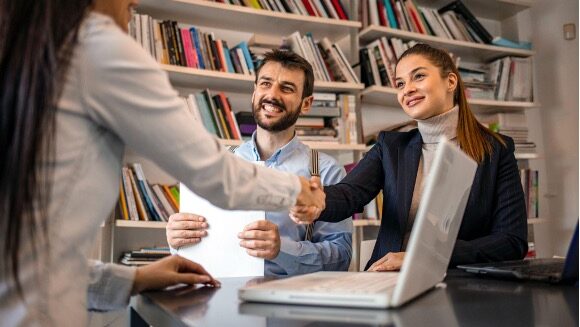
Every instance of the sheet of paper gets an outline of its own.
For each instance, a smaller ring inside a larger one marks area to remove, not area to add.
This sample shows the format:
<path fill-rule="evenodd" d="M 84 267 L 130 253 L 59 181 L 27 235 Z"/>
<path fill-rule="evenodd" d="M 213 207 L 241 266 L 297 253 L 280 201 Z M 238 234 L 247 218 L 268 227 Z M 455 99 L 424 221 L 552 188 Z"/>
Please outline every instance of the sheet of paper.
<path fill-rule="evenodd" d="M 180 184 L 180 211 L 198 214 L 205 217 L 209 225 L 208 234 L 200 243 L 179 249 L 178 254 L 201 265 L 215 278 L 231 277 L 264 276 L 264 259 L 253 257 L 247 254 L 245 249 L 239 246 L 240 239 L 236 236 L 248 223 L 261 219 L 265 219 L 265 211 L 243 211 L 225 210 L 217 207 L 189 190 L 185 185 Z"/>

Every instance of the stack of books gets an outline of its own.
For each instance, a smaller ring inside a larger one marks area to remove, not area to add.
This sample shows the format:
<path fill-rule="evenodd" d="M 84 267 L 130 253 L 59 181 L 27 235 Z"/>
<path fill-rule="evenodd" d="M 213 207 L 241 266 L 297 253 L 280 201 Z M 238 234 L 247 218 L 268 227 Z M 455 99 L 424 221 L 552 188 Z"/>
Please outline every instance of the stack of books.
<path fill-rule="evenodd" d="M 283 39 L 283 48 L 288 49 L 305 58 L 313 66 L 315 80 L 344 82 L 355 83 L 359 83 L 359 80 L 338 44 L 333 44 L 325 37 L 318 41 L 316 41 L 311 33 L 301 36 L 299 32 L 295 32 Z"/>
<path fill-rule="evenodd" d="M 225 40 L 218 39 L 213 32 L 203 32 L 197 27 L 168 20 L 160 21 L 149 16 L 134 13 L 129 24 L 129 34 L 149 52 L 159 63 L 175 65 L 193 68 L 249 75 L 255 75 L 255 67 L 248 48 L 247 42 L 243 41 L 231 48 Z"/>
<path fill-rule="evenodd" d="M 133 251 L 123 252 L 119 262 L 124 265 L 131 266 L 141 266 L 149 264 L 165 257 L 171 255 L 169 248 L 141 248 L 143 249 Z"/>
<path fill-rule="evenodd" d="M 508 56 L 494 60 L 489 65 L 487 80 L 495 84 L 494 96 L 496 100 L 505 101 L 520 101 L 529 102 L 533 101 L 532 74 L 532 58 L 527 58 L 513 57 Z"/>
<path fill-rule="evenodd" d="M 217 2 L 243 6 L 247 7 L 284 13 L 288 13 L 306 16 L 330 18 L 333 19 L 348 20 L 348 15 L 346 10 L 340 0 L 213 0 Z"/>
<path fill-rule="evenodd" d="M 478 115 L 479 121 L 493 131 L 503 134 L 512 138 L 515 144 L 515 154 L 529 154 L 536 153 L 536 147 L 535 143 L 528 140 L 528 130 L 525 113 L 521 112 L 511 112 L 509 113 L 499 113 L 482 115 Z"/>
<path fill-rule="evenodd" d="M 122 179 L 120 185 L 120 192 L 118 205 L 120 219 L 138 221 L 168 221 L 169 216 L 175 213 L 179 212 L 179 189 L 177 185 L 150 184 L 146 178 L 144 172 L 140 163 L 133 163 L 122 168 Z"/>
<path fill-rule="evenodd" d="M 338 128 L 341 117 L 341 111 L 337 99 L 337 94 L 331 93 L 325 93 L 315 92 L 313 95 L 314 98 L 311 109 L 309 112 L 300 116 L 296 124 L 296 133 L 301 140 L 306 141 L 340 142 Z"/>
<path fill-rule="evenodd" d="M 394 73 L 396 64 L 401 55 L 408 49 L 417 44 L 414 40 L 407 41 L 394 37 L 392 38 L 382 37 L 375 40 L 359 50 L 359 54 L 361 65 L 361 80 L 367 87 L 374 85 L 389 87 L 395 87 L 395 78 Z M 459 58 L 450 54 L 455 61 L 456 66 L 459 62 Z"/>
<path fill-rule="evenodd" d="M 222 91 L 214 95 L 208 88 L 204 91 L 189 95 L 181 98 L 186 104 L 194 118 L 202 123 L 209 132 L 220 138 L 225 139 L 242 140 L 242 135 L 237 120 L 236 115 L 232 108 L 229 99 Z"/>
<path fill-rule="evenodd" d="M 417 6 L 413 0 L 363 0 L 362 5 L 361 20 L 363 28 L 369 25 L 378 25 L 406 31 L 449 39 L 488 44 L 492 43 L 493 37 L 460 0 L 453 1 L 438 10 L 436 9 L 421 7 Z"/>

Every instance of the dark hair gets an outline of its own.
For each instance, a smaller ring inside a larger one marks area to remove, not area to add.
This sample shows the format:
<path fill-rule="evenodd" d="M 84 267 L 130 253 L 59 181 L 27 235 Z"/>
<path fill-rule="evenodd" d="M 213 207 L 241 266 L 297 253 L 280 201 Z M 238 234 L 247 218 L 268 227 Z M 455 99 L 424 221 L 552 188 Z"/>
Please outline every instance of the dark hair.
<path fill-rule="evenodd" d="M 283 50 L 275 49 L 265 53 L 263 59 L 256 70 L 255 84 L 257 84 L 259 73 L 262 67 L 269 62 L 276 62 L 281 64 L 284 68 L 293 69 L 299 69 L 303 71 L 305 75 L 305 78 L 302 95 L 303 99 L 313 94 L 314 84 L 314 75 L 312 65 L 307 60 L 295 53 L 289 50 Z"/>
<path fill-rule="evenodd" d="M 13 276 L 18 292 L 23 295 L 19 279 L 19 250 L 22 239 L 31 240 L 34 256 L 39 247 L 36 238 L 42 236 L 48 241 L 47 224 L 47 214 L 51 184 L 51 169 L 41 165 L 53 158 L 56 118 L 56 106 L 76 42 L 79 27 L 92 1 L 32 0 L 0 1 L 0 72 L 0 159 L 0 251 L 3 263 L 3 276 Z"/>
<path fill-rule="evenodd" d="M 481 163 L 484 159 L 486 155 L 491 155 L 493 148 L 488 136 L 492 136 L 505 146 L 505 142 L 500 135 L 491 131 L 479 123 L 470 109 L 466 98 L 464 85 L 457 68 L 447 51 L 425 44 L 420 43 L 406 50 L 398 60 L 397 65 L 404 58 L 408 56 L 415 55 L 424 57 L 434 65 L 439 68 L 442 77 L 446 77 L 450 73 L 457 75 L 457 85 L 454 96 L 454 105 L 459 106 L 459 113 L 457 129 L 457 137 L 460 148 L 464 151 L 477 162 Z"/>

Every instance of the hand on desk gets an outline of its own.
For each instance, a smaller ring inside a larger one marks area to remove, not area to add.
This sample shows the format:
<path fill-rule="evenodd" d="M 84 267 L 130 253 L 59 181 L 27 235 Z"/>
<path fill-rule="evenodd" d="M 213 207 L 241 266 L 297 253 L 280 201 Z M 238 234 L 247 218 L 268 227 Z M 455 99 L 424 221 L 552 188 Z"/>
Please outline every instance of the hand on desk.
<path fill-rule="evenodd" d="M 208 286 L 219 287 L 221 286 L 220 282 L 216 280 L 200 265 L 176 255 L 173 255 L 137 269 L 133 285 L 132 294 L 136 294 L 148 290 L 155 290 L 162 289 L 166 287 L 182 283 L 191 285 L 198 284 L 204 284 Z"/>
<path fill-rule="evenodd" d="M 390 252 L 380 259 L 371 265 L 367 271 L 379 272 L 386 271 L 400 270 L 402 266 L 405 255 L 405 252 Z"/>
<path fill-rule="evenodd" d="M 269 260 L 276 258 L 279 253 L 281 244 L 278 226 L 273 222 L 265 220 L 258 220 L 245 226 L 243 231 L 238 234 L 238 236 L 241 240 L 239 245 L 245 248 L 247 253 L 252 256 L 262 258 Z"/>
<path fill-rule="evenodd" d="M 320 177 L 314 176 L 308 181 L 301 176 L 302 187 L 302 191 L 297 199 L 297 203 L 295 205 L 290 211 L 290 217 L 296 224 L 307 224 L 311 223 L 319 217 L 321 213 L 325 208 L 325 204 L 326 196 L 323 191 L 323 187 L 321 183 Z M 306 199 L 302 196 L 307 187 L 310 191 L 310 198 Z"/>
<path fill-rule="evenodd" d="M 187 245 L 199 243 L 203 237 L 207 236 L 207 231 L 208 225 L 204 217 L 195 214 L 183 213 L 178 213 L 170 216 L 166 227 L 166 235 L 168 244 L 175 249 Z"/>

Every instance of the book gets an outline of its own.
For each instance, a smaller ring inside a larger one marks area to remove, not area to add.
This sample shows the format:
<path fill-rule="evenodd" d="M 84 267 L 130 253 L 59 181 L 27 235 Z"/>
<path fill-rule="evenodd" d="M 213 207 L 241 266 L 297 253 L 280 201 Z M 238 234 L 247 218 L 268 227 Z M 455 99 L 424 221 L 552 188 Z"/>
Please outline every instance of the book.
<path fill-rule="evenodd" d="M 487 44 L 491 43 L 493 38 L 491 35 L 479 21 L 463 3 L 461 0 L 455 0 L 446 5 L 437 11 L 442 14 L 451 11 L 453 11 L 464 18 L 467 24 L 469 24 L 481 39 Z"/>
<path fill-rule="evenodd" d="M 518 42 L 509 40 L 502 37 L 497 36 L 492 39 L 491 43 L 494 45 L 513 48 L 531 50 L 532 48 L 532 43 L 530 42 Z"/>
<path fill-rule="evenodd" d="M 139 220 L 139 215 L 130 176 L 131 174 L 127 167 L 122 167 L 122 182 L 128 209 L 128 215 L 130 220 L 137 221 Z"/>
<path fill-rule="evenodd" d="M 158 221 L 163 221 L 163 219 L 160 210 L 154 200 L 152 191 L 150 189 L 141 165 L 140 163 L 133 163 L 132 165 L 134 173 L 136 178 L 136 182 L 143 197 L 149 213 L 152 219 Z"/>

